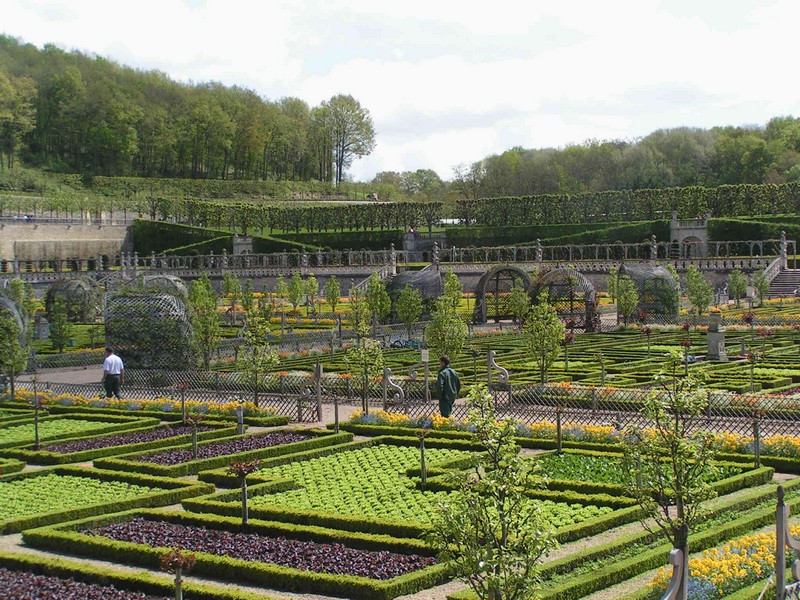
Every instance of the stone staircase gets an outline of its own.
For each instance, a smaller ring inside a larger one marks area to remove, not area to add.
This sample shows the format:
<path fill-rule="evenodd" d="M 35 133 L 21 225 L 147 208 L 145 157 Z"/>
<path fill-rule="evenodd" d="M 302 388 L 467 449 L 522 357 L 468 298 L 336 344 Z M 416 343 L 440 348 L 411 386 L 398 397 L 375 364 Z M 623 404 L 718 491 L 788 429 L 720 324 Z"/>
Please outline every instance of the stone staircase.
<path fill-rule="evenodd" d="M 791 297 L 795 295 L 795 290 L 800 290 L 800 269 L 785 269 L 780 272 L 770 284 L 768 298 Z"/>

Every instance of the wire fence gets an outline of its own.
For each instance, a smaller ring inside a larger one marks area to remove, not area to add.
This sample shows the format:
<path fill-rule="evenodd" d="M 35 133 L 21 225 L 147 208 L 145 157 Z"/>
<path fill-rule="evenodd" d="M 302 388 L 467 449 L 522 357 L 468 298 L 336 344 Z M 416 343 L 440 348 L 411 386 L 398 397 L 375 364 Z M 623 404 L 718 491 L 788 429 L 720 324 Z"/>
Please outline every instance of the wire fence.
<path fill-rule="evenodd" d="M 347 373 L 323 373 L 319 367 L 312 373 L 283 372 L 271 373 L 257 379 L 242 372 L 223 373 L 219 372 L 148 370 L 127 370 L 123 394 L 124 398 L 137 399 L 179 398 L 208 403 L 226 403 L 236 401 L 249 401 L 272 407 L 296 421 L 316 422 L 322 420 L 322 406 L 333 404 L 356 406 L 367 412 L 384 409 L 405 414 L 412 418 L 425 418 L 439 412 L 435 387 L 436 373 L 427 371 L 421 363 L 407 375 L 397 376 L 387 370 L 383 375 L 360 376 Z M 564 383 L 537 385 L 514 385 L 502 382 L 502 377 L 494 377 L 490 386 L 498 418 L 514 418 L 522 423 L 559 422 L 610 426 L 619 431 L 630 425 L 645 427 L 650 425 L 640 412 L 648 395 L 665 393 L 659 389 L 627 389 L 585 386 Z M 761 436 L 796 434 L 800 425 L 800 395 L 743 394 L 708 390 L 708 406 L 702 416 L 694 420 L 694 427 L 712 431 L 752 435 L 755 427 Z M 71 384 L 42 382 L 37 385 L 57 394 L 75 394 L 91 398 L 104 394 L 101 384 Z M 459 420 L 467 418 L 467 404 L 459 399 L 453 408 L 452 416 Z M 20 382 L 19 387 L 32 389 L 32 382 Z"/>

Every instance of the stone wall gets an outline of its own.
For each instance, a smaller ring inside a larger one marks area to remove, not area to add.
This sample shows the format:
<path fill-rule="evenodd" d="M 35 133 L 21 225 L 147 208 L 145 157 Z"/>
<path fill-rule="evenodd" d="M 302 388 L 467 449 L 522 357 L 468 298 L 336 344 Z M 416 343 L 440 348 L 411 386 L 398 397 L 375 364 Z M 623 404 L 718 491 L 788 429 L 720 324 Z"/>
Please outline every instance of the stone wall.
<path fill-rule="evenodd" d="M 54 224 L 27 222 L 25 223 L 0 223 L 0 260 L 50 260 L 89 259 L 104 255 L 112 257 L 133 249 L 131 237 L 126 225 Z"/>

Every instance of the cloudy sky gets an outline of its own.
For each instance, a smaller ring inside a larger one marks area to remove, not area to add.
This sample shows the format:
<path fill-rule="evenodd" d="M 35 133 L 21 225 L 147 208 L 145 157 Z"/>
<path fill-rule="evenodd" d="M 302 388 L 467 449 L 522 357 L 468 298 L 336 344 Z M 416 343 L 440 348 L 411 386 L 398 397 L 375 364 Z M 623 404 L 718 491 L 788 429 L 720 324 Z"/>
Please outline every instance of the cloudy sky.
<path fill-rule="evenodd" d="M 800 82 L 795 65 L 800 2 L 795 0 L 579 0 L 536 1 L 408 0 L 381 3 L 374 0 L 136 0 L 1 0 L 0 31 L 39 46 L 47 43 L 96 54 L 139 69 L 158 69 L 183 82 L 215 81 L 252 88 L 268 100 L 295 95 L 313 106 L 338 93 L 352 94 L 373 115 L 378 143 L 373 154 L 352 164 L 353 179 L 369 180 L 377 171 L 434 168 L 444 180 L 452 176 L 452 168 L 513 147 L 559 147 L 592 139 L 635 139 L 661 127 L 763 124 L 774 115 L 800 115 Z"/>

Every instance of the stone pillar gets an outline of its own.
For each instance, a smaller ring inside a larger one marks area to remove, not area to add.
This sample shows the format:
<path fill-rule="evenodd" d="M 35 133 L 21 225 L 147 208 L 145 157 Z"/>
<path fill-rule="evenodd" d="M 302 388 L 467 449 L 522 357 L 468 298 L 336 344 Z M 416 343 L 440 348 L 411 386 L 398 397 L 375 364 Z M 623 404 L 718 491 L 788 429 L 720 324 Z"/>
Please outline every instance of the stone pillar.
<path fill-rule="evenodd" d="M 786 235 L 785 231 L 781 231 L 780 240 L 780 266 L 781 270 L 786 269 L 788 265 L 787 254 L 787 242 Z"/>
<path fill-rule="evenodd" d="M 391 275 L 397 275 L 397 256 L 395 248 L 393 242 L 390 245 L 390 271 Z"/>
<path fill-rule="evenodd" d="M 709 328 L 707 335 L 708 348 L 706 358 L 708 360 L 727 362 L 728 360 L 725 347 L 725 342 L 724 327 L 720 326 L 721 320 L 721 314 L 711 314 Z"/>
<path fill-rule="evenodd" d="M 543 254 L 543 250 L 542 245 L 540 239 L 537 238 L 536 243 L 536 249 L 535 260 L 538 264 L 542 262 Z"/>

